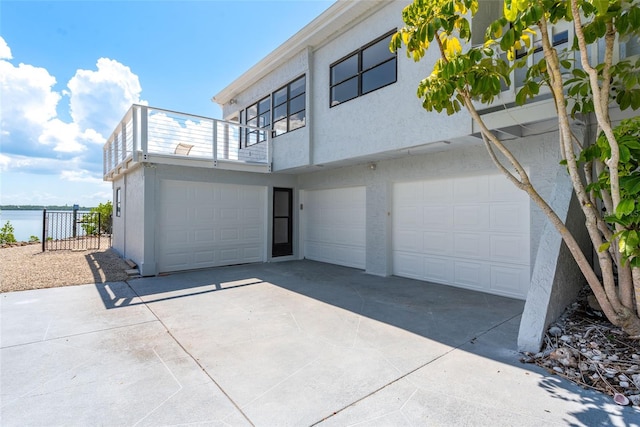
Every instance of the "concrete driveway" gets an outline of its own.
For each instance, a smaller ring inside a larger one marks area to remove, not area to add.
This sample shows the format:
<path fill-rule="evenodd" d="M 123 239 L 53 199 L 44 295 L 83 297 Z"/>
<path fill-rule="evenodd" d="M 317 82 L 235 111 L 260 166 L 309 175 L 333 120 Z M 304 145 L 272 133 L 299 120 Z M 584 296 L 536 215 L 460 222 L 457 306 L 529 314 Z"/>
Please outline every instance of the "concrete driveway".
<path fill-rule="evenodd" d="M 520 364 L 515 349 L 522 301 L 405 279 L 372 277 L 358 270 L 305 261 L 218 268 L 123 282 L 1 294 L 1 322 L 1 425 L 212 425 L 300 426 L 311 425 L 534 425 L 640 425 L 640 410 L 615 406 L 607 396 L 581 389 L 534 366 Z"/>

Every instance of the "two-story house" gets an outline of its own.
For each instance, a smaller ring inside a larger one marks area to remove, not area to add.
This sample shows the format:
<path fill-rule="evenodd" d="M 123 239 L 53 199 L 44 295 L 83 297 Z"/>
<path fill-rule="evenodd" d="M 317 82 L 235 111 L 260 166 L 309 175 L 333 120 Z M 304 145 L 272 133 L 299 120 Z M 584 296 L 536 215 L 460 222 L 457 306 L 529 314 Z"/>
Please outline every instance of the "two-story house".
<path fill-rule="evenodd" d="M 377 276 L 395 275 L 526 300 L 519 340 L 521 349 L 538 348 L 545 328 L 574 296 L 582 283 L 579 271 L 542 213 L 493 166 L 471 117 L 464 112 L 452 116 L 424 111 L 415 92 L 428 67 L 389 51 L 390 36 L 403 24 L 400 13 L 409 0 L 395 1 L 339 1 L 212 98 L 223 109 L 223 121 L 144 106 L 133 105 L 105 146 L 105 179 L 114 182 L 113 248 L 138 264 L 142 275 L 244 263 L 309 259 L 356 268 Z M 500 101 L 481 111 L 486 121 L 522 161 L 538 189 L 579 234 L 582 226 L 579 210 L 570 210 L 571 186 L 560 161 L 556 116 L 551 101 L 543 97 L 521 108 L 513 105 L 515 90 L 522 77 L 515 74 L 512 87 L 506 87 Z M 569 43 L 572 33 L 560 27 L 553 29 L 554 44 Z M 620 55 L 638 54 L 637 41 L 621 45 Z M 589 123 L 575 122 L 576 133 L 589 138 Z M 493 11 L 476 17 L 472 25 L 487 24 Z M 437 59 L 434 50 L 422 61 L 431 64 Z"/>

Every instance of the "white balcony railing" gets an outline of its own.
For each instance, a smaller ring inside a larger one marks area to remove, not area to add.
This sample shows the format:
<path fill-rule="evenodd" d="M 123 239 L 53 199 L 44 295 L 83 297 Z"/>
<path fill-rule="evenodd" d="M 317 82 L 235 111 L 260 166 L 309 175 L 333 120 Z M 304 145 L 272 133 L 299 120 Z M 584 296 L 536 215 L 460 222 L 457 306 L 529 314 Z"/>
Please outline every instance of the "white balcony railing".
<path fill-rule="evenodd" d="M 254 166 L 264 166 L 267 172 L 271 163 L 271 135 L 266 131 L 234 122 L 230 122 L 141 105 L 134 104 L 127 112 L 105 144 L 103 150 L 103 170 L 105 180 L 110 180 L 121 171 L 139 162 L 149 162 L 178 163 L 188 166 L 190 160 L 194 166 L 223 167 L 236 168 L 241 165 Z M 261 142 L 247 147 L 241 142 L 256 138 L 247 139 L 245 135 L 254 136 L 257 134 Z"/>

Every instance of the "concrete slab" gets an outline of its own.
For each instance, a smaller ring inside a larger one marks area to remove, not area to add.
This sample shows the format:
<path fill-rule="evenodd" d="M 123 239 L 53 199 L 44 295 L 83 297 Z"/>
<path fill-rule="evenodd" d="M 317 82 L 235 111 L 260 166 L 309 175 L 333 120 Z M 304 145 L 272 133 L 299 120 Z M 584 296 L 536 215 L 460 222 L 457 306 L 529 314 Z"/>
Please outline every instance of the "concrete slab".
<path fill-rule="evenodd" d="M 133 280 L 123 283 L 1 294 L 1 425 L 85 425 L 90 424 L 143 425 L 199 423 L 209 425 L 506 425 L 586 425 L 601 424 L 638 425 L 640 410 L 613 406 L 605 395 L 589 393 L 529 365 L 520 365 L 515 348 L 523 301 L 405 279 L 373 277 L 357 270 L 308 261 L 236 266 Z"/>
<path fill-rule="evenodd" d="M 135 303 L 140 301 L 126 282 L 114 282 L 97 285 L 86 285 L 7 293 L 0 294 L 0 307 L 2 323 L 1 334 L 2 346 L 5 347 L 42 341 L 106 329 L 114 328 L 156 320 L 155 316 L 142 305 L 136 306 Z M 115 307 L 122 304 L 122 310 L 105 310 L 108 306 Z M 102 299 L 98 294 L 97 289 L 104 293 Z"/>

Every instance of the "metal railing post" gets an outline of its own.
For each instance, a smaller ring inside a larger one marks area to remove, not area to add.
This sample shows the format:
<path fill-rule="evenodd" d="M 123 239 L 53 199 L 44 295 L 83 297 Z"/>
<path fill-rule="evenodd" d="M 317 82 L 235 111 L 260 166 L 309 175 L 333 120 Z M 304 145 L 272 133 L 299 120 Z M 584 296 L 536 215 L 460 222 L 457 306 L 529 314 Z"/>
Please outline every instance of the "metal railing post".
<path fill-rule="evenodd" d="M 218 140 L 217 135 L 218 123 L 216 119 L 214 119 L 213 122 L 213 158 L 214 164 L 217 164 L 218 155 L 217 151 L 218 149 Z"/>
<path fill-rule="evenodd" d="M 132 109 L 132 157 L 134 162 L 138 162 L 138 108 L 135 104 L 131 107 Z"/>
<path fill-rule="evenodd" d="M 144 158 L 148 153 L 148 107 L 142 105 L 141 110 L 141 150 Z"/>

